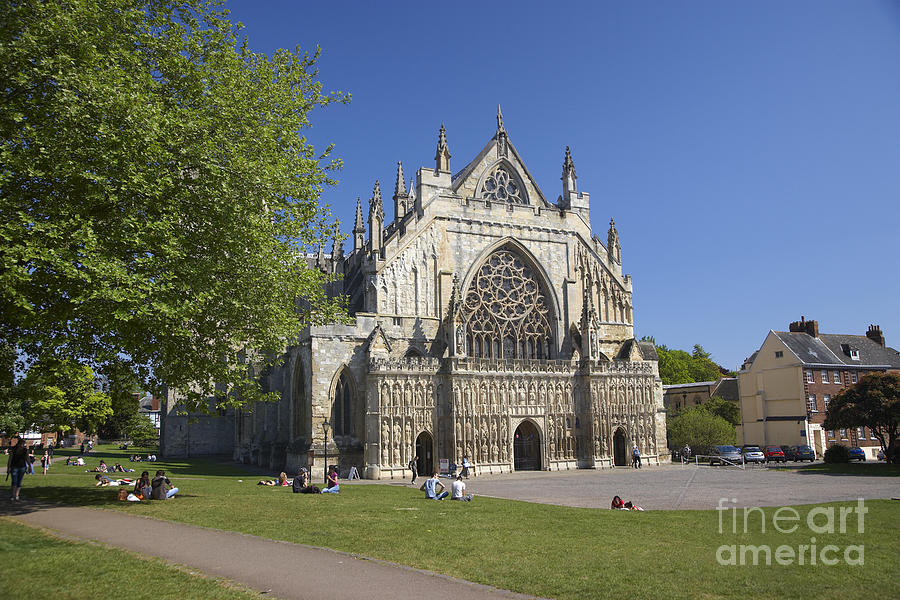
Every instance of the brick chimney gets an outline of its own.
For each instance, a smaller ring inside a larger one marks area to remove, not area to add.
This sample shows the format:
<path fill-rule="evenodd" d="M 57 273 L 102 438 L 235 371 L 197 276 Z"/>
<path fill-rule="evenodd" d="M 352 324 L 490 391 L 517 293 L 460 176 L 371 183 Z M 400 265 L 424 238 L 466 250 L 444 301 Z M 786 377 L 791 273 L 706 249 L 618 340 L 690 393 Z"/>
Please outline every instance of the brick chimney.
<path fill-rule="evenodd" d="M 866 337 L 875 342 L 879 344 L 880 346 L 885 347 L 885 339 L 879 325 L 870 325 L 866 333 Z"/>
<path fill-rule="evenodd" d="M 800 316 L 802 320 L 790 323 L 789 331 L 793 333 L 806 333 L 811 336 L 817 338 L 819 333 L 818 322 L 815 320 L 806 321 L 804 316 Z"/>

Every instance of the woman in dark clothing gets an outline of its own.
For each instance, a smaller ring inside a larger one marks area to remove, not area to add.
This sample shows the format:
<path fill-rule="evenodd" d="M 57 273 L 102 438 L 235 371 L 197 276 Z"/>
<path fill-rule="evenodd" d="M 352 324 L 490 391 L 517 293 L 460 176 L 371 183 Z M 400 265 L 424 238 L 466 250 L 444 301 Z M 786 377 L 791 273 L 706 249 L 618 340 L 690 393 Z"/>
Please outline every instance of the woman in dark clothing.
<path fill-rule="evenodd" d="M 19 501 L 19 495 L 26 468 L 29 452 L 25 445 L 25 440 L 19 436 L 16 446 L 10 451 L 7 468 L 7 479 L 12 474 L 11 500 L 15 502 Z"/>

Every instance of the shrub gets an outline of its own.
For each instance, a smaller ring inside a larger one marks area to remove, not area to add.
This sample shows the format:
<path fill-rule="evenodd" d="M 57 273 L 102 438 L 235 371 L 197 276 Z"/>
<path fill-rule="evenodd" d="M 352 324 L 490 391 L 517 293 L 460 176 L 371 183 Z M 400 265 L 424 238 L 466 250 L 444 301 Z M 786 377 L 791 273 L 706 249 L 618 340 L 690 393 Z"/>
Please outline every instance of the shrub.
<path fill-rule="evenodd" d="M 849 449 L 845 446 L 840 444 L 836 444 L 827 448 L 824 454 L 824 461 L 827 463 L 849 463 L 850 461 Z"/>

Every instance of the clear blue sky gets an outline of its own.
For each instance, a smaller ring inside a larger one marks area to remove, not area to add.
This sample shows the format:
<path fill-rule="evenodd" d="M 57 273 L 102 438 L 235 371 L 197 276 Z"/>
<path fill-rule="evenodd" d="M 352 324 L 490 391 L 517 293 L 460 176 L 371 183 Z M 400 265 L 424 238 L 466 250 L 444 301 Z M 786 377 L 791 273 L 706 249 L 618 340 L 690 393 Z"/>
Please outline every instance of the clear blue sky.
<path fill-rule="evenodd" d="M 320 2 L 229 0 L 233 20 L 243 22 L 252 50 L 268 53 L 279 47 L 323 48 L 319 74 L 326 90 L 351 91 L 353 102 L 314 114 L 309 138 L 320 147 L 332 142 L 346 165 L 324 198 L 350 233 L 357 195 L 367 201 L 377 178 L 391 196 L 397 160 L 402 161 L 408 178 L 421 166 L 433 166 L 438 128 L 445 123 L 454 172 L 468 163 L 494 134 L 496 106 L 501 103 L 508 134 L 548 199 L 558 197 L 565 145 L 571 146 L 580 190 L 591 193 L 592 228 L 603 239 L 612 216 L 620 232 L 624 271 L 634 278 L 635 332 L 677 349 L 702 344 L 719 363 L 733 369 L 760 346 L 769 329 L 784 330 L 802 315 L 819 321 L 822 332 L 863 334 L 870 323 L 880 324 L 890 346 L 900 348 L 900 272 L 897 261 L 900 190 L 900 1 L 769 1 L 515 2 Z"/>

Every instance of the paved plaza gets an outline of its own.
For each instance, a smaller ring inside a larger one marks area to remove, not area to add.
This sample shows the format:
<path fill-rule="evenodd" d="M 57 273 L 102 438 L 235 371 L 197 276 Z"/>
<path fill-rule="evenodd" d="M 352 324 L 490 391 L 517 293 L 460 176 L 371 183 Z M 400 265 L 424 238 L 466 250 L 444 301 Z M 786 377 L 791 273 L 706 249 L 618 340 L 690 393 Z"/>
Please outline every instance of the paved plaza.
<path fill-rule="evenodd" d="M 736 499 L 737 506 L 774 506 L 806 504 L 834 501 L 854 501 L 861 497 L 867 500 L 900 496 L 900 478 L 888 477 L 806 473 L 789 468 L 772 468 L 754 465 L 744 469 L 687 465 L 646 466 L 639 470 L 625 468 L 555 472 L 522 472 L 504 475 L 482 475 L 469 479 L 467 484 L 470 492 L 480 495 L 585 508 L 608 508 L 614 494 L 633 502 L 648 510 L 715 509 L 720 498 Z"/>

